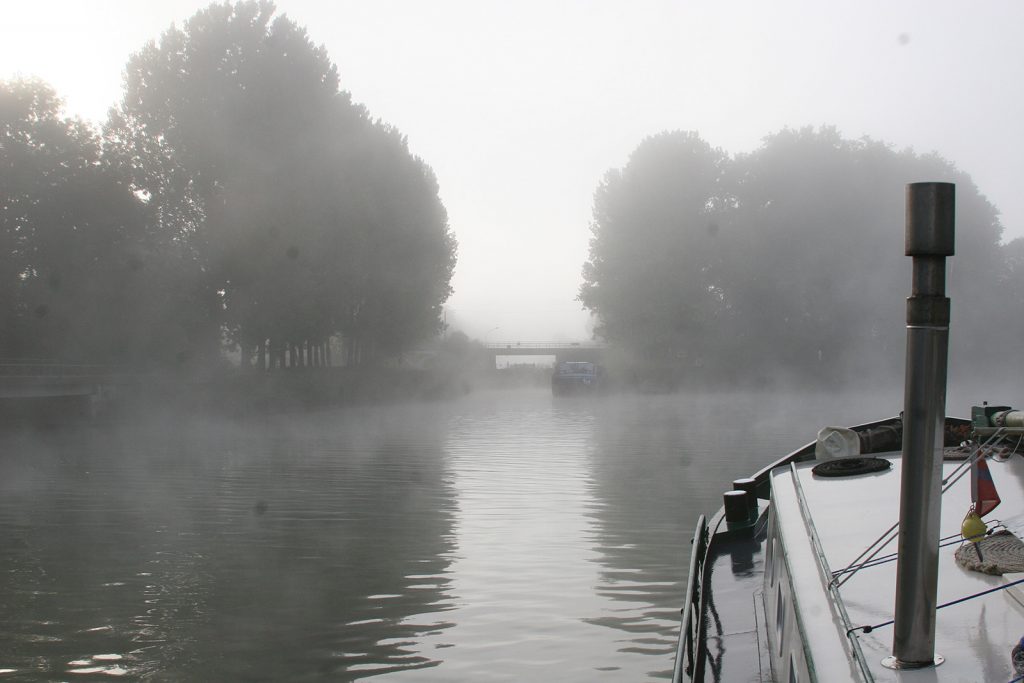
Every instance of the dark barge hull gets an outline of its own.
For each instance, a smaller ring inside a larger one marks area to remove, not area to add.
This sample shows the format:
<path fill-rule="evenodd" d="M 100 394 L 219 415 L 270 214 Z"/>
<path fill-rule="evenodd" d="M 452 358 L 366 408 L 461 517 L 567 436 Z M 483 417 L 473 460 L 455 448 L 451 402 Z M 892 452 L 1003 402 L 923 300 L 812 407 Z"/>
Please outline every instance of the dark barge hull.
<path fill-rule="evenodd" d="M 552 391 L 554 395 L 588 394 L 597 392 L 600 387 L 599 381 L 593 376 L 581 377 L 583 376 L 564 376 L 552 378 Z"/>

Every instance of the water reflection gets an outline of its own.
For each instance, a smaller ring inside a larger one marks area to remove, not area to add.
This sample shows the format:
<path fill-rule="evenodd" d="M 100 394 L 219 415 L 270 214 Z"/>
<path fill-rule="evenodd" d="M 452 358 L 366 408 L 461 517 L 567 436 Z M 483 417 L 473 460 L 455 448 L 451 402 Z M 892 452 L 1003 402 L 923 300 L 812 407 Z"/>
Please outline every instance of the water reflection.
<path fill-rule="evenodd" d="M 702 435 L 691 427 L 694 421 L 680 397 L 633 396 L 612 404 L 597 405 L 598 416 L 591 442 L 592 485 L 595 502 L 591 513 L 598 527 L 594 545 L 599 551 L 600 574 L 597 592 L 609 600 L 599 612 L 587 618 L 589 623 L 623 632 L 616 642 L 615 656 L 620 662 L 632 660 L 647 678 L 670 679 L 678 629 L 680 598 L 689 549 L 685 540 L 703 499 L 696 501 L 701 486 L 687 486 L 687 474 L 693 466 L 697 450 L 690 443 Z M 707 482 L 712 474 L 706 472 L 700 481 Z"/>
<path fill-rule="evenodd" d="M 376 673 L 437 665 L 437 659 L 410 646 L 425 633 L 442 631 L 451 624 L 435 617 L 446 609 L 453 505 L 435 421 L 414 421 L 400 414 L 375 421 L 357 413 L 339 419 L 337 415 L 238 425 L 188 424 L 181 429 L 159 424 L 107 432 L 98 429 L 35 438 L 6 436 L 0 506 L 0 593 L 5 599 L 5 623 L 0 636 L 0 666 L 24 677 L 51 680 L 73 673 L 181 680 L 223 679 L 312 680 L 327 676 L 351 679 Z"/>
<path fill-rule="evenodd" d="M 0 600 L 0 669 L 22 680 L 125 678 L 149 680 L 351 680 L 368 677 L 453 682 L 485 680 L 634 681 L 670 677 L 692 527 L 698 513 L 715 511 L 727 485 L 810 438 L 819 425 L 853 421 L 823 414 L 823 402 L 801 401 L 791 405 L 817 405 L 818 415 L 788 414 L 778 397 L 696 396 L 553 398 L 548 390 L 478 394 L 450 403 L 364 408 L 223 424 L 197 421 L 78 428 L 34 436 L 0 435 Z"/>
<path fill-rule="evenodd" d="M 581 680 L 602 644 L 579 617 L 592 602 L 596 576 L 591 547 L 592 522 L 584 513 L 590 503 L 586 466 L 586 436 L 592 428 L 592 420 L 583 415 L 577 420 L 558 420 L 554 414 L 550 395 L 541 391 L 480 397 L 453 410 L 447 448 L 458 507 L 454 524 L 458 553 L 451 566 L 452 629 L 424 644 L 445 648 L 442 668 L 421 680 L 453 681 L 488 680 Z"/>

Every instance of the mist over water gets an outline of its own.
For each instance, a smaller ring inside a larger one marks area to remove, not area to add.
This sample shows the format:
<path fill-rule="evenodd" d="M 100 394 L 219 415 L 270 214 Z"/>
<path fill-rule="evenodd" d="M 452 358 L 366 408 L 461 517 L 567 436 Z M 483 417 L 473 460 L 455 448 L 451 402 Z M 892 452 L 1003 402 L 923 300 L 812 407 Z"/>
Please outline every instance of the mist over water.
<path fill-rule="evenodd" d="M 907 182 L 956 183 L 957 254 L 947 272 L 953 306 L 948 414 L 966 416 L 972 403 L 1014 404 L 1022 380 L 1013 343 L 1024 334 L 1024 210 L 1005 151 L 1020 133 L 1014 89 L 985 86 L 1017 63 L 1016 6 L 863 12 L 747 7 L 740 13 L 677 5 L 445 3 L 390 5 L 352 2 L 176 0 L 77 16 L 70 3 L 8 3 L 9 73 L 0 90 L 0 367 L 0 495 L 0 680 L 301 681 L 374 679 L 448 682 L 665 680 L 672 670 L 693 527 L 699 514 L 713 514 L 730 485 L 814 438 L 819 428 L 891 417 L 903 408 L 904 300 L 912 282 L 903 242 Z M 555 399 L 549 387 L 499 391 L 493 387 L 547 380 L 548 369 L 515 367 L 530 347 L 559 353 L 530 361 L 600 360 L 592 385 L 647 393 Z M 82 85 L 99 98 L 79 121 L 74 89 Z M 960 95 L 933 102 L 950 81 Z"/>
<path fill-rule="evenodd" d="M 41 434 L 9 433 L 0 438 L 0 592 L 5 604 L 0 640 L 0 668 L 19 680 L 122 676 L 147 680 L 352 680 L 367 677 L 422 681 L 535 680 L 660 680 L 671 673 L 691 533 L 698 514 L 714 512 L 732 479 L 744 476 L 808 441 L 826 424 L 847 424 L 898 413 L 898 391 L 862 395 L 737 393 L 557 399 L 542 389 L 478 393 L 456 402 L 334 409 L 307 415 L 227 422 L 204 420 L 70 427 Z"/>

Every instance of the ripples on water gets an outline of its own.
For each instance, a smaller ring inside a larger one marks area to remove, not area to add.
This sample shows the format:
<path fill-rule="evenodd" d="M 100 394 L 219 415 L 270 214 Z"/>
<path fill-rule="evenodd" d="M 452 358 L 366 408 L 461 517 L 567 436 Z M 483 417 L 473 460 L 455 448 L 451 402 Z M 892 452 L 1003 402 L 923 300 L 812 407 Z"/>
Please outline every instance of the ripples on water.
<path fill-rule="evenodd" d="M 198 419 L 0 436 L 0 546 L 0 679 L 37 680 L 352 680 L 370 676 L 415 681 L 633 681 L 668 678 L 671 673 L 690 537 L 697 513 L 714 511 L 728 483 L 813 438 L 819 425 L 892 414 L 891 403 L 869 416 L 812 401 L 814 416 L 791 408 L 777 396 L 671 396 L 561 400 L 539 391 L 478 394 L 450 403 L 336 410 L 309 415 L 216 424 Z"/>

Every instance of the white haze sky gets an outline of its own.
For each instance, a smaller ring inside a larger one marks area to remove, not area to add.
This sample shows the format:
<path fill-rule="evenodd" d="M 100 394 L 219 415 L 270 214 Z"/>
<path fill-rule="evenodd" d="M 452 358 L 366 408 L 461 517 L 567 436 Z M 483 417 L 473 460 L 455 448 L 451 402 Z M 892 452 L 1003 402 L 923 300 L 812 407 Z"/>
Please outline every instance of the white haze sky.
<path fill-rule="evenodd" d="M 936 151 L 972 175 L 982 192 L 1001 210 L 1006 240 L 1024 236 L 1024 76 L 1024 3 L 1018 0 L 808 1 L 733 1 L 379 0 L 279 0 L 276 7 L 304 27 L 338 66 L 343 88 L 375 116 L 395 125 L 408 136 L 410 148 L 434 168 L 460 251 L 448 321 L 486 341 L 578 340 L 589 337 L 589 319 L 575 300 L 588 247 L 593 193 L 606 170 L 622 166 L 642 138 L 669 129 L 696 130 L 713 145 L 735 154 L 756 148 L 763 137 L 786 127 L 834 125 L 848 138 L 867 136 L 921 152 Z M 0 0 L 0 79 L 36 76 L 50 83 L 66 101 L 67 112 L 100 124 L 120 95 L 122 70 L 130 54 L 210 3 L 191 0 Z"/>

